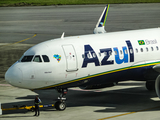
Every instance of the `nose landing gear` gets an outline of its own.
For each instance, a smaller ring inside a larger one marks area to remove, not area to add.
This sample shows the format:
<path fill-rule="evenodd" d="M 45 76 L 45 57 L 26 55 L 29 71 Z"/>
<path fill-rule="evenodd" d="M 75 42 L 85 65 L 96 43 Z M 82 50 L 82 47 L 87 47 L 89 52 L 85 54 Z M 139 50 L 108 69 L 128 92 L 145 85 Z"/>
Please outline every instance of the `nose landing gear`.
<path fill-rule="evenodd" d="M 65 96 L 67 93 L 68 89 L 67 88 L 65 89 L 58 89 L 56 90 L 60 93 L 60 97 L 59 95 L 58 100 L 55 104 L 56 111 L 57 110 L 62 111 L 66 109 L 66 101 L 65 103 L 66 99 Z"/>

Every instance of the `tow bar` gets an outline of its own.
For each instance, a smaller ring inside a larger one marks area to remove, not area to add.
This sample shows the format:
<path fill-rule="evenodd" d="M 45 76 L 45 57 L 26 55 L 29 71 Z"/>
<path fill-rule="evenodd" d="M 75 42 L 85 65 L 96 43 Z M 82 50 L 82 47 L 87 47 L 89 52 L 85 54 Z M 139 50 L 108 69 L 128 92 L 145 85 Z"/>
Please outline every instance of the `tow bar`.
<path fill-rule="evenodd" d="M 19 107 L 16 105 L 14 105 L 13 108 L 5 108 L 1 107 L 2 111 L 15 110 L 25 109 L 30 111 L 34 111 L 35 107 L 36 106 L 28 106 L 24 105 Z M 54 104 L 50 104 L 48 105 L 39 105 L 40 109 L 41 108 L 54 107 Z"/>

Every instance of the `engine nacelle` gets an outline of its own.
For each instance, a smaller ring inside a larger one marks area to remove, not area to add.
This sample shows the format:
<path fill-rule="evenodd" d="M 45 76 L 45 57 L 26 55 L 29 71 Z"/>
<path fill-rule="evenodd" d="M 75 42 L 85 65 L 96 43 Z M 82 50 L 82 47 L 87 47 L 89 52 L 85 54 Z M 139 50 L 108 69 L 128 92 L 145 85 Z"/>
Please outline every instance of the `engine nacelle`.
<path fill-rule="evenodd" d="M 160 74 L 156 79 L 155 84 L 155 88 L 157 96 L 160 98 Z"/>
<path fill-rule="evenodd" d="M 82 86 L 78 88 L 85 89 L 96 89 L 110 87 L 114 86 L 119 83 L 117 82 L 118 83 L 114 82 L 116 83 L 112 83 L 102 84 L 94 84 L 96 85 L 83 86 Z"/>

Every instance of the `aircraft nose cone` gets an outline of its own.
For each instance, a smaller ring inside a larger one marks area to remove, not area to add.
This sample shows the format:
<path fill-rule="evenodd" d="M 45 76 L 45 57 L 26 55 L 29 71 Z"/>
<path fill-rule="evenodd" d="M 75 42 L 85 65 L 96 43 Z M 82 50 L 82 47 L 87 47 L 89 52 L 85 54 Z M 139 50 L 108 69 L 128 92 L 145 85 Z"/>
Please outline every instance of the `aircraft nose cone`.
<path fill-rule="evenodd" d="M 10 84 L 14 86 L 19 87 L 19 83 L 20 85 L 23 78 L 22 72 L 19 67 L 18 69 L 16 66 L 12 66 L 14 67 L 9 68 L 5 74 L 5 80 Z"/>

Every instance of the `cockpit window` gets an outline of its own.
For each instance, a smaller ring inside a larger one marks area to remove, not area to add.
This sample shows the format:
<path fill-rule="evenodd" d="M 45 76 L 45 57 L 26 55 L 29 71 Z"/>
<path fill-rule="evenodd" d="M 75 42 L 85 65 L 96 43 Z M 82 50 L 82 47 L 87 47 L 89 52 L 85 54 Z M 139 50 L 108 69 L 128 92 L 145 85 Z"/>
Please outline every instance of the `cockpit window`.
<path fill-rule="evenodd" d="M 33 57 L 33 55 L 27 55 L 29 56 L 24 56 L 21 61 L 22 62 L 31 62 L 31 61 Z"/>
<path fill-rule="evenodd" d="M 42 55 L 44 63 L 45 62 L 50 62 L 50 61 L 48 57 L 49 56 L 43 55 Z"/>
<path fill-rule="evenodd" d="M 41 57 L 38 55 L 35 56 L 33 61 L 36 62 L 42 62 Z"/>

